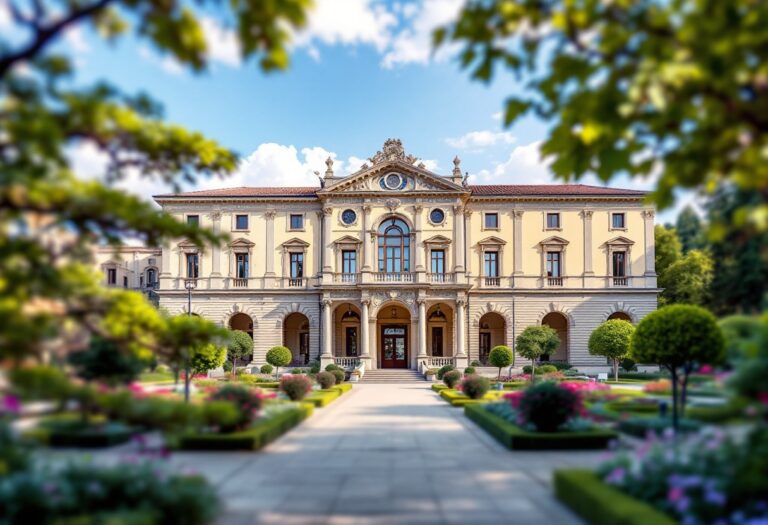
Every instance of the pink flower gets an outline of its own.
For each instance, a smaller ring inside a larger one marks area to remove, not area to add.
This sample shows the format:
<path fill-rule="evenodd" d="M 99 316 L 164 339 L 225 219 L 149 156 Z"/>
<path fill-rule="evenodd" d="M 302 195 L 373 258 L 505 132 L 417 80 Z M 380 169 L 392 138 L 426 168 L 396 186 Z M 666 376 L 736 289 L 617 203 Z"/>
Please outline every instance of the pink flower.
<path fill-rule="evenodd" d="M 0 405 L 0 415 L 5 414 L 11 414 L 16 415 L 20 412 L 21 408 L 21 404 L 19 400 L 16 396 L 9 395 L 5 395 L 2 400 L 2 402 Z"/>
<path fill-rule="evenodd" d="M 762 404 L 766 406 L 768 406 L 768 391 L 764 392 L 760 392 L 757 397 L 758 401 Z"/>
<path fill-rule="evenodd" d="M 685 495 L 683 488 L 676 486 L 672 486 L 669 490 L 667 494 L 667 498 L 671 503 L 675 503 L 682 499 Z"/>

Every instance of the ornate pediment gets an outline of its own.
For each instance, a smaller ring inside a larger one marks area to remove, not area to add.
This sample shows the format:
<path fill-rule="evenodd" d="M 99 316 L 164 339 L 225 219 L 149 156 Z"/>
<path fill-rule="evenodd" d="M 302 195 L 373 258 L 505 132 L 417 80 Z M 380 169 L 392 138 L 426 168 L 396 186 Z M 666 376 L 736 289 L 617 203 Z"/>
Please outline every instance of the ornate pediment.
<path fill-rule="evenodd" d="M 372 192 L 395 195 L 413 192 L 439 192 L 468 193 L 467 189 L 461 185 L 454 182 L 454 178 L 441 176 L 426 169 L 425 165 L 412 155 L 406 154 L 400 140 L 390 139 L 385 142 L 384 147 L 369 159 L 370 164 L 366 163 L 361 166 L 360 170 L 344 178 L 332 177 L 325 179 L 325 186 L 318 194 L 332 195 L 363 192 L 368 193 Z"/>
<path fill-rule="evenodd" d="M 489 236 L 477 242 L 477 244 L 481 246 L 494 245 L 505 245 L 506 241 L 498 237 L 494 236 Z"/>
<path fill-rule="evenodd" d="M 619 236 L 609 240 L 605 242 L 605 245 L 611 246 L 616 245 L 633 245 L 635 242 L 623 236 Z"/>
<path fill-rule="evenodd" d="M 241 237 L 230 243 L 230 247 L 247 247 L 249 248 L 255 246 L 255 243 L 245 238 Z"/>
<path fill-rule="evenodd" d="M 451 244 L 452 240 L 442 235 L 435 235 L 427 239 L 422 242 L 427 245 L 446 245 Z"/>
<path fill-rule="evenodd" d="M 349 235 L 346 235 L 334 241 L 333 243 L 337 245 L 345 245 L 360 244 L 363 242 L 362 241 L 356 238 Z"/>
<path fill-rule="evenodd" d="M 551 236 L 541 241 L 539 244 L 543 246 L 552 245 L 557 245 L 564 246 L 569 244 L 569 241 L 561 237 L 557 236 Z"/>
<path fill-rule="evenodd" d="M 307 242 L 298 238 L 293 238 L 286 241 L 281 244 L 284 248 L 306 248 L 311 245 Z"/>

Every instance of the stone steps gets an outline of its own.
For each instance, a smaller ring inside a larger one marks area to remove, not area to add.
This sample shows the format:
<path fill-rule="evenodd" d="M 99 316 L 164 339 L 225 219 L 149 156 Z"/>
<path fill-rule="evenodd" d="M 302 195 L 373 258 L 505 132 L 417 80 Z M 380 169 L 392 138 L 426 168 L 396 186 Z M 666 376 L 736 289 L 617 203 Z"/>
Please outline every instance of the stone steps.
<path fill-rule="evenodd" d="M 407 383 L 419 381 L 422 382 L 424 381 L 423 377 L 415 370 L 405 369 L 379 369 L 366 371 L 361 383 L 370 384 Z"/>

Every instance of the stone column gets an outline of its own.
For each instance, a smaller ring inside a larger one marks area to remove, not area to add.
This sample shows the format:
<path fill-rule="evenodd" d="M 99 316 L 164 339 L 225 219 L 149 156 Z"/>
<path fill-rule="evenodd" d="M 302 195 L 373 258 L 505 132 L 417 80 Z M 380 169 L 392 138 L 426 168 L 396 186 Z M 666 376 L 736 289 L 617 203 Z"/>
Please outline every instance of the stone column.
<path fill-rule="evenodd" d="M 320 358 L 321 364 L 321 369 L 324 370 L 327 365 L 334 364 L 332 348 L 332 331 L 331 300 L 325 299 L 322 302 L 322 313 L 323 335 L 322 341 L 323 341 Z"/>
<path fill-rule="evenodd" d="M 172 251 L 169 243 L 165 242 L 162 246 L 161 256 L 161 272 L 158 279 L 158 285 L 160 289 L 168 289 L 172 287 L 171 282 L 172 282 L 171 269 L 171 261 Z"/>
<path fill-rule="evenodd" d="M 465 242 L 464 210 L 463 206 L 457 204 L 453 208 L 454 213 L 455 245 L 455 249 L 454 272 L 463 273 L 465 270 L 464 264 Z"/>
<path fill-rule="evenodd" d="M 523 210 L 513 210 L 514 230 L 514 251 L 513 255 L 514 265 L 514 275 L 519 275 L 523 274 L 523 261 L 522 224 Z"/>
<path fill-rule="evenodd" d="M 592 222 L 593 210 L 583 210 L 581 213 L 583 218 L 584 254 L 584 258 L 583 262 L 584 270 L 583 286 L 585 287 L 589 286 L 587 280 L 594 275 L 592 255 L 593 253 L 592 230 Z"/>
<path fill-rule="evenodd" d="M 422 299 L 418 301 L 418 309 L 419 313 L 418 326 L 418 358 L 422 358 L 427 357 L 427 341 L 426 332 L 427 328 L 426 309 L 426 301 Z"/>
<path fill-rule="evenodd" d="M 332 208 L 328 207 L 323 208 L 323 272 L 330 274 L 333 270 L 332 258 L 333 258 L 332 248 L 331 231 L 331 222 Z"/>
<path fill-rule="evenodd" d="M 415 272 L 425 272 L 424 261 L 424 252 L 422 244 L 422 215 L 423 207 L 421 203 L 416 203 L 413 208 L 414 212 L 415 246 L 414 245 L 415 253 Z"/>
<path fill-rule="evenodd" d="M 276 213 L 275 210 L 267 210 L 264 214 L 266 222 L 265 247 L 266 264 L 265 277 L 268 278 L 275 278 L 274 263 L 275 256 L 274 249 L 275 251 L 274 240 L 274 218 Z"/>
<path fill-rule="evenodd" d="M 363 249 L 363 260 L 362 271 L 367 272 L 372 271 L 372 266 L 373 262 L 371 252 L 371 241 L 370 222 L 371 206 L 365 203 L 362 207 L 362 225 L 363 233 L 362 231 Z"/>
<path fill-rule="evenodd" d="M 465 313 L 466 303 L 464 298 L 460 298 L 456 300 L 456 331 L 457 345 L 456 343 L 457 352 L 455 357 L 457 368 L 462 369 L 468 366 L 468 359 L 465 347 L 466 338 L 465 333 Z"/>
<path fill-rule="evenodd" d="M 655 267 L 655 235 L 654 224 L 655 210 L 646 210 L 643 212 L 644 222 L 645 267 L 645 276 L 656 276 Z"/>
<path fill-rule="evenodd" d="M 369 342 L 369 307 L 370 299 L 363 299 L 361 302 L 361 343 L 361 358 L 368 359 L 370 358 Z"/>
<path fill-rule="evenodd" d="M 220 258 L 221 250 L 218 243 L 214 243 L 211 250 L 212 256 L 212 261 L 211 276 L 221 276 L 220 265 Z M 213 224 L 213 232 L 217 235 L 219 235 L 221 231 L 221 213 L 217 211 L 210 214 Z"/>

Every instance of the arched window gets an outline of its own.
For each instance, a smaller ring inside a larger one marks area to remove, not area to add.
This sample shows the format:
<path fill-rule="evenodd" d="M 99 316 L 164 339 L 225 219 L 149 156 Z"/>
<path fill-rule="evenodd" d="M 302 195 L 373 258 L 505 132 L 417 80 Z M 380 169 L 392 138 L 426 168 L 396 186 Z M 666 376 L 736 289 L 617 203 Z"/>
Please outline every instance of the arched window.
<path fill-rule="evenodd" d="M 408 225 L 402 220 L 397 218 L 386 219 L 380 226 L 378 233 L 378 258 L 379 272 L 395 273 L 406 272 L 410 272 L 410 233 Z"/>

